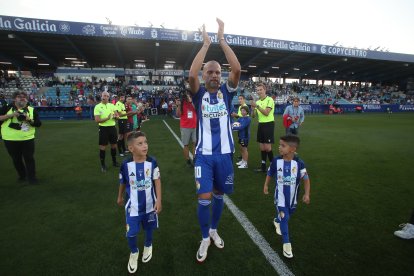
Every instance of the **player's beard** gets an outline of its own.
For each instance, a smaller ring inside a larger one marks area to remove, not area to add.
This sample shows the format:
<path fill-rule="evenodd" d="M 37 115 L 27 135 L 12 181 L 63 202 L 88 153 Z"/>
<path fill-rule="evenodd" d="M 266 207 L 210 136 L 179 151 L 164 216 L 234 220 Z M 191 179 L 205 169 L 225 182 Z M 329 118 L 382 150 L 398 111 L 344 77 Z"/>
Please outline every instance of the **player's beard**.
<path fill-rule="evenodd" d="M 219 86 L 219 82 L 216 80 L 213 80 L 209 81 L 209 86 L 210 88 L 217 89 Z"/>

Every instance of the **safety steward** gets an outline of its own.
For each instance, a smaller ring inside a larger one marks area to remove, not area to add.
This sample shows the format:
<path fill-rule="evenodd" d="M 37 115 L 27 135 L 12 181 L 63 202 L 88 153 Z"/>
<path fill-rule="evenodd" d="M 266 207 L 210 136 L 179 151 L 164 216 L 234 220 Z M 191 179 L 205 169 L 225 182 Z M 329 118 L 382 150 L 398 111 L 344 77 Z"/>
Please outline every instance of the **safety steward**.
<path fill-rule="evenodd" d="M 35 134 L 36 128 L 41 126 L 41 122 L 37 110 L 28 105 L 28 100 L 26 92 L 18 90 L 12 94 L 13 101 L 11 104 L 3 107 L 0 112 L 1 134 L 8 153 L 11 157 L 13 161 L 13 164 L 18 174 L 18 180 L 19 182 L 27 180 L 32 184 L 38 183 L 36 176 L 34 153 L 35 151 Z"/>

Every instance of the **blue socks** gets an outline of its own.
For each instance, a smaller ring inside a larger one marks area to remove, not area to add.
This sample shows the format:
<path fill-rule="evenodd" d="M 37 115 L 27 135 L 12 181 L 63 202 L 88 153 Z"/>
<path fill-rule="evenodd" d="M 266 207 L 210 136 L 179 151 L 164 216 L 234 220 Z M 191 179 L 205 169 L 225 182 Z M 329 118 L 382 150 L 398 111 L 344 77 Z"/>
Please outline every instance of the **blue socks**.
<path fill-rule="evenodd" d="M 146 230 L 146 234 L 144 246 L 146 247 L 150 247 L 152 244 L 152 237 L 153 229 L 148 229 L 150 230 Z"/>
<path fill-rule="evenodd" d="M 283 219 L 281 216 L 280 223 L 280 228 L 281 230 L 283 243 L 290 243 L 288 227 L 288 222 L 290 217 L 289 213 L 286 213 L 285 211 Z"/>
<path fill-rule="evenodd" d="M 135 236 L 133 237 L 127 237 L 129 247 L 131 251 L 131 253 L 137 253 L 138 251 L 136 239 L 137 237 Z"/>
<path fill-rule="evenodd" d="M 137 237 L 135 236 L 133 237 L 127 237 L 128 245 L 130 249 L 131 253 L 136 253 L 139 251 L 137 247 Z M 150 230 L 146 230 L 146 234 L 144 246 L 146 247 L 150 247 L 152 244 L 152 239 L 153 229 L 148 229 Z"/>
<path fill-rule="evenodd" d="M 210 216 L 210 208 L 211 200 L 199 199 L 198 200 L 198 206 L 197 213 L 199 222 L 201 229 L 203 239 L 205 239 L 209 238 L 209 232 L 210 226 L 209 222 Z"/>
<path fill-rule="evenodd" d="M 216 230 L 218 226 L 218 223 L 220 219 L 223 209 L 224 206 L 223 195 L 217 195 L 213 193 L 213 201 L 212 212 L 211 229 L 215 229 Z"/>

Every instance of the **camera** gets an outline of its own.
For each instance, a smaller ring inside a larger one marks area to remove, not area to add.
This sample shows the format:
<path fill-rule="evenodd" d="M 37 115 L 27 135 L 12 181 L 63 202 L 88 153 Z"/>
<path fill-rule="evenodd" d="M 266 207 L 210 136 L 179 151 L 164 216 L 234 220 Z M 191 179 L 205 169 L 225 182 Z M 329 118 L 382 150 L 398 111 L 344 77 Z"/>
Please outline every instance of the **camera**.
<path fill-rule="evenodd" d="M 26 112 L 19 112 L 18 116 L 16 117 L 18 121 L 25 121 L 26 119 Z"/>

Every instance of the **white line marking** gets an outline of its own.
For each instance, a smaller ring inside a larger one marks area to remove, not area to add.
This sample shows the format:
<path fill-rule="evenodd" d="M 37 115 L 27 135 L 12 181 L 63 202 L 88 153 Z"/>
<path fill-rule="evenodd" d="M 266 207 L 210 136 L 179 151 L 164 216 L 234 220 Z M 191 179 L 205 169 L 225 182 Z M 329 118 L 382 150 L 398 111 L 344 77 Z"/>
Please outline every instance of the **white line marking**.
<path fill-rule="evenodd" d="M 259 248 L 264 255 L 266 259 L 276 271 L 280 275 L 294 275 L 289 269 L 278 255 L 271 247 L 269 244 L 248 219 L 244 213 L 237 207 L 227 195 L 224 195 L 224 202 L 227 206 L 236 219 L 241 225 L 252 240 Z M 184 147 L 180 139 L 170 127 L 164 119 L 163 122 L 178 142 L 181 147 Z M 192 159 L 192 155 L 190 152 L 190 156 Z"/>

